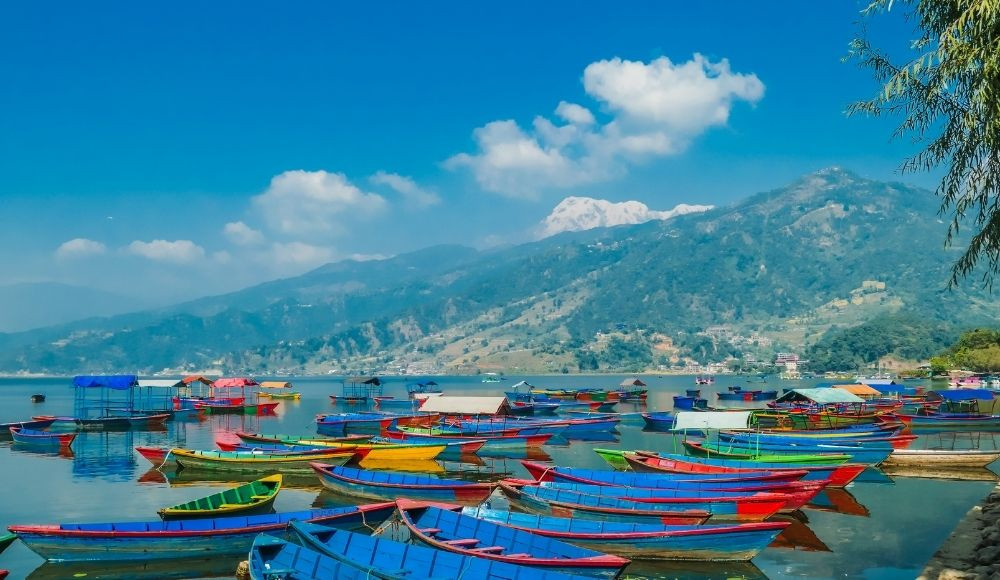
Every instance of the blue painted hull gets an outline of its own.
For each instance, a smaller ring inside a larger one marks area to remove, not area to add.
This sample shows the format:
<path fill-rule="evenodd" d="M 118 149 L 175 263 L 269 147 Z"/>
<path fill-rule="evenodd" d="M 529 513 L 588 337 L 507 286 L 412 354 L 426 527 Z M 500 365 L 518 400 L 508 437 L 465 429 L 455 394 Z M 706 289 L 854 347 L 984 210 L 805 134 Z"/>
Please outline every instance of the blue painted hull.
<path fill-rule="evenodd" d="M 705 443 L 704 448 L 709 449 L 714 449 L 726 452 L 741 453 L 786 454 L 821 454 L 825 453 L 850 455 L 849 462 L 877 465 L 886 459 L 892 452 L 891 446 L 885 446 L 878 448 L 832 445 L 811 445 L 798 442 L 783 443 L 753 442 L 746 442 L 734 440 L 717 443 Z"/>
<path fill-rule="evenodd" d="M 464 578 L 483 580 L 566 580 L 581 577 L 466 556 L 399 542 L 384 538 L 326 529 L 325 527 L 295 524 L 290 528 L 296 539 L 308 548 L 290 544 L 280 548 L 289 552 L 285 555 L 270 559 L 273 568 L 287 568 L 291 565 L 299 565 L 301 575 L 293 578 L 355 579 L 386 578 L 393 580 Z M 335 561 L 333 556 L 350 560 L 363 576 L 352 576 L 350 570 L 341 575 L 331 567 Z M 254 554 L 251 554 L 251 573 L 254 574 Z M 255 568 L 263 573 L 263 565 Z M 263 580 L 264 575 L 255 577 Z M 310 553 L 303 554 L 302 549 Z"/>
<path fill-rule="evenodd" d="M 355 507 L 314 510 L 255 516 L 210 519 L 98 524 L 66 524 L 43 529 L 39 526 L 15 526 L 18 535 L 29 548 L 40 556 L 51 561 L 113 561 L 122 560 L 137 561 L 245 554 L 257 536 L 262 533 L 283 534 L 288 521 L 293 519 L 319 521 L 341 528 L 363 530 L 379 525 L 391 516 L 395 508 L 393 504 L 383 504 L 382 508 L 361 512 Z"/>
<path fill-rule="evenodd" d="M 481 508 L 464 508 L 463 513 L 514 527 L 531 530 L 540 535 L 552 536 L 563 541 L 636 560 L 671 560 L 748 561 L 769 545 L 788 524 L 778 523 L 739 525 L 717 525 L 677 526 L 598 521 L 519 513 Z"/>
<path fill-rule="evenodd" d="M 328 466 L 322 468 L 314 465 L 315 471 L 324 487 L 340 494 L 355 497 L 391 500 L 404 498 L 466 503 L 478 503 L 485 500 L 492 492 L 496 485 L 474 483 L 458 480 L 443 479 L 427 476 L 400 472 L 376 471 Z"/>
<path fill-rule="evenodd" d="M 673 414 L 664 412 L 659 412 L 655 413 L 646 413 L 642 415 L 648 429 L 659 431 L 667 431 L 673 428 L 675 417 Z"/>

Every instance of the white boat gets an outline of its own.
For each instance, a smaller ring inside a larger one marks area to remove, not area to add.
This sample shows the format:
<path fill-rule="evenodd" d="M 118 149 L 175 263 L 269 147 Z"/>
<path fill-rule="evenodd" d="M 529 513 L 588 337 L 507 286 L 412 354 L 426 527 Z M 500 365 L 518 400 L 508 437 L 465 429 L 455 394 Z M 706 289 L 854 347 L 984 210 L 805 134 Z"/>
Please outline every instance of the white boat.
<path fill-rule="evenodd" d="M 969 468 L 978 467 L 985 467 L 1000 458 L 1000 451 L 992 450 L 950 450 L 928 449 L 895 449 L 882 464 L 888 466 L 945 466 Z"/>

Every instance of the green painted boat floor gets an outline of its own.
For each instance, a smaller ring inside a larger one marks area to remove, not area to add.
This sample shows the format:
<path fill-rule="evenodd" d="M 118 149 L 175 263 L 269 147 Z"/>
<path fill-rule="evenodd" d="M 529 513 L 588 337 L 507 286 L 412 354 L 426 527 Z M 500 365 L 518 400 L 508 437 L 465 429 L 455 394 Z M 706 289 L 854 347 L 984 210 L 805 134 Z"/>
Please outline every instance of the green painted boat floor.
<path fill-rule="evenodd" d="M 217 510 L 224 506 L 236 506 L 240 505 L 249 506 L 270 498 L 281 488 L 278 482 L 272 482 L 255 481 L 201 498 L 167 508 L 163 511 L 206 511 Z"/>

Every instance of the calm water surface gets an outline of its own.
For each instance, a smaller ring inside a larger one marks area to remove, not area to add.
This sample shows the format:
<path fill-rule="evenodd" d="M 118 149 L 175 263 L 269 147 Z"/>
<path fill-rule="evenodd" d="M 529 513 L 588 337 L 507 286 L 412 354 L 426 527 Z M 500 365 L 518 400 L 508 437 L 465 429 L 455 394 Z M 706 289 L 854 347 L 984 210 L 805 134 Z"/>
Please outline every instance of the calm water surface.
<path fill-rule="evenodd" d="M 299 401 L 282 401 L 275 417 L 215 416 L 199 421 L 168 423 L 165 430 L 115 433 L 80 433 L 71 453 L 64 456 L 30 451 L 4 442 L 0 448 L 0 525 L 43 523 L 157 520 L 156 509 L 220 491 L 236 480 L 233 476 L 177 473 L 166 477 L 132 450 L 137 444 L 212 449 L 216 438 L 236 430 L 312 435 L 315 414 L 349 409 L 331 403 L 327 395 L 340 393 L 340 383 L 333 379 L 309 378 L 294 381 L 303 398 Z M 831 493 L 823 509 L 806 509 L 781 538 L 749 564 L 638 563 L 626 570 L 631 576 L 658 578 L 914 578 L 969 508 L 985 496 L 996 482 L 890 477 L 872 471 L 843 491 Z M 190 578 L 231 577 L 240 558 L 187 562 L 174 561 L 144 568 L 134 564 L 120 565 L 48 564 L 18 542 L 0 556 L 0 568 L 11 569 L 11 578 Z M 24 420 L 34 414 L 72 414 L 73 394 L 69 379 L 0 379 L 0 422 Z M 542 457 L 564 466 L 606 468 L 606 464 L 591 450 L 596 447 L 674 451 L 678 442 L 669 434 L 642 431 L 642 426 L 622 425 L 616 434 L 601 441 L 571 441 L 545 446 Z M 512 377 L 500 384 L 483 384 L 478 377 L 435 377 L 447 394 L 498 394 L 521 378 L 541 387 L 614 387 L 624 378 L 619 376 Z M 288 480 L 274 507 L 280 511 L 359 503 L 322 490 L 315 478 L 308 476 Z M 426 467 L 444 476 L 477 479 L 527 475 L 517 459 L 486 458 L 479 464 L 435 461 Z M 694 386 L 692 377 L 654 377 L 644 377 L 650 388 L 648 410 L 670 410 L 672 396 Z M 949 434 L 922 436 L 920 445 L 997 448 L 993 434 Z M 809 386 L 809 381 L 746 385 L 742 377 L 720 377 L 715 385 L 700 387 L 714 405 L 713 393 L 734 384 L 773 389 L 785 386 Z M 390 378 L 384 390 L 387 395 L 405 396 L 404 379 Z M 34 393 L 46 393 L 47 402 L 33 405 L 28 398 Z M 619 404 L 620 412 L 647 410 L 634 404 Z M 494 499 L 493 507 L 503 507 L 503 499 Z"/>

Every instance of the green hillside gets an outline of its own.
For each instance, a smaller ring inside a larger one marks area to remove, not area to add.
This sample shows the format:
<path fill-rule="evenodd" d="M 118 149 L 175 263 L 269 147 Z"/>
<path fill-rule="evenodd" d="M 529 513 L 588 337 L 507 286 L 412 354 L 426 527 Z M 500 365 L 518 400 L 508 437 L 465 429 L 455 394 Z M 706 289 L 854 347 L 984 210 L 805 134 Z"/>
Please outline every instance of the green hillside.
<path fill-rule="evenodd" d="M 544 371 L 642 370 L 687 359 L 716 360 L 744 352 L 803 347 L 821 340 L 836 324 L 847 328 L 899 310 L 960 325 L 995 319 L 1000 308 L 987 294 L 975 289 L 945 290 L 947 275 L 955 254 L 942 248 L 944 229 L 936 217 L 936 201 L 932 193 L 900 184 L 869 181 L 837 168 L 806 176 L 783 189 L 758 194 L 731 206 L 667 221 L 565 234 L 502 250 L 482 252 L 454 246 L 436 247 L 378 262 L 332 264 L 302 276 L 162 310 L 89 321 L 1 337 L 0 370 L 41 372 L 156 371 L 163 369 L 221 368 L 234 372 L 320 372 L 354 370 L 521 370 Z"/>

